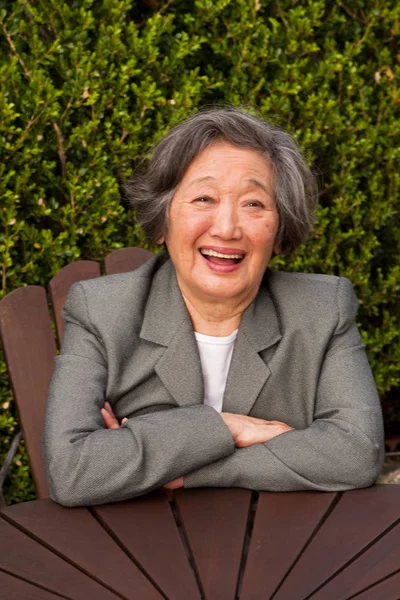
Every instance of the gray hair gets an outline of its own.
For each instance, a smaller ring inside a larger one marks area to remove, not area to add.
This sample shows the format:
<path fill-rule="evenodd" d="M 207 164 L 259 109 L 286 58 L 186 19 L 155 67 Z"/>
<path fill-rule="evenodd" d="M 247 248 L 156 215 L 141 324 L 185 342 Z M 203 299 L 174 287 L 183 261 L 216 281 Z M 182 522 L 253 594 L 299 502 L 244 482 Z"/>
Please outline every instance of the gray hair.
<path fill-rule="evenodd" d="M 317 185 L 315 176 L 309 168 L 295 140 L 286 132 L 241 109 L 229 107 L 202 110 L 171 129 L 153 149 L 151 159 L 136 172 L 124 185 L 126 197 L 136 214 L 149 242 L 154 245 L 167 232 L 169 207 L 176 190 L 190 164 L 204 149 L 217 142 L 224 141 L 234 146 L 255 151 L 261 154 L 275 170 L 275 199 L 279 216 L 279 228 L 277 236 L 277 245 L 282 253 L 288 254 L 305 241 L 312 227 L 317 199 Z"/>

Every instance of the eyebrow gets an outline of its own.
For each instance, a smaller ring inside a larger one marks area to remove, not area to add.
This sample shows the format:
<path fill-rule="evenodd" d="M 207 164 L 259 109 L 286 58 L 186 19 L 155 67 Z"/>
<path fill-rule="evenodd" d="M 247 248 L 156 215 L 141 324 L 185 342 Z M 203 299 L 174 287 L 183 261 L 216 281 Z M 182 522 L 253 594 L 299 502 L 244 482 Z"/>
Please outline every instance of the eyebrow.
<path fill-rule="evenodd" d="M 197 178 L 190 181 L 188 185 L 190 186 L 194 184 L 201 183 L 205 181 L 216 181 L 216 178 L 215 178 L 211 176 L 202 176 L 204 177 Z"/>
<path fill-rule="evenodd" d="M 246 177 L 245 182 L 250 184 L 263 190 L 268 196 L 273 197 L 273 195 L 270 190 L 269 191 L 265 184 L 258 179 L 254 178 L 247 178 Z M 217 179 L 211 176 L 204 176 L 190 181 L 189 186 L 193 185 L 194 184 L 200 183 L 208 181 L 217 181 Z"/>
<path fill-rule="evenodd" d="M 265 192 L 268 196 L 273 197 L 273 195 L 270 190 L 266 187 L 264 183 L 259 180 L 255 178 L 247 178 L 245 181 L 248 183 L 252 184 L 252 185 L 261 189 Z"/>

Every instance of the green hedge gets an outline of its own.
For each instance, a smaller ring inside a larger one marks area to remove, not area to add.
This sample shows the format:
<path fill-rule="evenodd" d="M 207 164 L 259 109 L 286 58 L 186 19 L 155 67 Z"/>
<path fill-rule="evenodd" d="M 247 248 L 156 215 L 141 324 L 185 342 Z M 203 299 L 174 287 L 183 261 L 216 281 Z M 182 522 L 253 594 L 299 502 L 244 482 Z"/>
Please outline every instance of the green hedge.
<path fill-rule="evenodd" d="M 313 239 L 288 259 L 275 259 L 277 268 L 344 275 L 353 280 L 361 305 L 359 320 L 379 390 L 385 405 L 385 416 L 388 429 L 400 424 L 400 403 L 386 401 L 400 383 L 400 292 L 399 159 L 400 119 L 399 64 L 400 6 L 396 0 L 307 1 L 227 0 L 169 1 L 153 9 L 129 0 L 0 0 L 0 171 L 1 222 L 0 259 L 3 294 L 25 284 L 45 284 L 64 264 L 81 258 L 100 259 L 109 251 L 127 245 L 146 245 L 133 216 L 120 201 L 119 185 L 149 148 L 171 126 L 202 105 L 227 104 L 257 106 L 262 115 L 294 133 L 321 177 L 321 204 Z M 0 463 L 18 424 L 2 362 L 1 366 L 0 411 Z M 33 497 L 23 446 L 9 478 L 6 493 L 7 502 Z"/>

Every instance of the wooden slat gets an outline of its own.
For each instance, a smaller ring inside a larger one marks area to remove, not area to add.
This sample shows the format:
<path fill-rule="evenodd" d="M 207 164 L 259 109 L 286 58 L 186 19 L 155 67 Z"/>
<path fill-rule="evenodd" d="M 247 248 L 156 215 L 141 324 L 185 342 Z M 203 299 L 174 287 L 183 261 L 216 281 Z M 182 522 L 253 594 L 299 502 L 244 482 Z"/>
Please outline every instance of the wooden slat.
<path fill-rule="evenodd" d="M 7 295 L 0 303 L 0 330 L 14 396 L 19 412 L 23 434 L 30 460 L 36 491 L 39 498 L 49 496 L 41 447 L 41 440 L 43 431 L 45 407 L 49 384 L 53 369 L 53 358 L 56 353 L 56 348 L 48 308 L 45 289 L 38 286 L 27 286 L 16 290 Z"/>
<path fill-rule="evenodd" d="M 241 600 L 264 600 L 270 598 L 290 568 L 337 496 L 333 493 L 293 492 L 289 494 L 273 493 L 260 493 L 246 565 L 242 588 L 240 596 Z"/>
<path fill-rule="evenodd" d="M 168 502 L 164 494 L 160 492 L 134 499 L 130 501 L 93 507 L 93 511 L 102 522 L 107 526 L 163 592 L 172 600 L 200 600 L 200 595 L 183 546 Z"/>
<path fill-rule="evenodd" d="M 28 502 L 5 509 L 2 514 L 16 526 L 23 529 L 46 544 L 46 545 L 95 578 L 128 599 L 133 595 L 144 600 L 162 600 L 162 596 L 156 591 L 154 587 L 136 566 L 106 532 L 86 508 L 65 508 L 49 500 Z"/>
<path fill-rule="evenodd" d="M 13 438 L 11 443 L 6 457 L 1 467 L 0 472 L 0 509 L 3 505 L 3 501 L 2 492 L 3 484 L 7 475 L 9 467 L 10 467 L 17 452 L 19 445 L 21 441 L 22 434 L 20 430 Z"/>
<path fill-rule="evenodd" d="M 98 600 L 115 600 L 117 596 L 55 554 L 20 531 L 4 520 L 4 518 L 0 518 L 0 538 L 2 542 L 0 546 L 0 568 L 8 572 L 56 593 L 60 593 L 74 600 L 87 600 L 92 597 Z"/>
<path fill-rule="evenodd" d="M 366 591 L 355 597 L 355 600 L 400 600 L 400 571 L 391 577 L 383 581 Z"/>
<path fill-rule="evenodd" d="M 61 596 L 45 590 L 2 571 L 0 571 L 0 594 L 2 600 L 64 600 Z"/>
<path fill-rule="evenodd" d="M 67 297 L 70 288 L 73 283 L 83 280 L 95 278 L 101 276 L 99 263 L 92 261 L 82 260 L 69 264 L 59 271 L 51 280 L 49 284 L 49 291 L 54 313 L 58 340 L 61 345 L 64 331 L 64 322 L 61 316 L 61 311 Z"/>
<path fill-rule="evenodd" d="M 400 512 L 400 502 L 399 491 L 393 489 L 399 486 L 381 485 L 365 489 L 346 492 L 307 548 L 275 596 L 274 600 L 291 600 L 295 598 L 305 598 L 348 562 L 352 559 L 386 529 L 396 521 Z"/>
<path fill-rule="evenodd" d="M 106 274 L 108 275 L 128 272 L 136 269 L 149 260 L 153 255 L 150 251 L 136 247 L 128 247 L 126 248 L 122 248 L 115 251 L 105 257 L 104 265 Z"/>
<path fill-rule="evenodd" d="M 381 580 L 391 575 L 400 568 L 400 523 L 390 530 L 372 546 L 333 579 L 324 586 L 313 596 L 313 600 L 344 600 L 363 590 Z M 398 590 L 400 598 L 400 586 Z"/>
<path fill-rule="evenodd" d="M 185 490 L 177 490 L 175 497 L 177 506 L 194 560 L 206 600 L 234 600 L 238 579 L 249 511 L 251 498 L 251 492 L 243 489 L 209 489 Z"/>

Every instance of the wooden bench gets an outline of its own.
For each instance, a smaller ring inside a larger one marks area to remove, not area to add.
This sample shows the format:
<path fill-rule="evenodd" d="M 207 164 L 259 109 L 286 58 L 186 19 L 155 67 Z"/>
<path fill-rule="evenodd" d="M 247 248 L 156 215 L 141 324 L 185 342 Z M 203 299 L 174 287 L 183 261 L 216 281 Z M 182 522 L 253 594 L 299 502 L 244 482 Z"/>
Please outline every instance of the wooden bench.
<path fill-rule="evenodd" d="M 49 496 L 41 447 L 45 408 L 49 384 L 53 369 L 53 359 L 63 338 L 64 325 L 61 312 L 71 285 L 76 282 L 101 276 L 101 265 L 96 261 L 81 260 L 66 266 L 49 282 L 48 291 L 40 286 L 26 286 L 13 291 L 0 301 L 0 332 L 11 384 L 20 419 L 22 432 L 30 462 L 37 498 L 45 498 Z M 104 274 L 108 275 L 131 271 L 142 265 L 153 255 L 150 251 L 130 246 L 113 252 L 104 259 Z M 15 436 L 4 464 L 0 472 L 0 504 L 2 501 L 2 486 L 21 437 L 20 433 Z"/>
<path fill-rule="evenodd" d="M 351 600 L 398 600 L 400 587 L 400 485 L 383 485 L 344 493 L 302 492 L 267 492 L 253 493 L 249 490 L 209 488 L 179 489 L 169 501 L 161 490 L 127 501 L 91 507 L 64 508 L 47 499 L 24 502 L 0 510 L 0 562 L 0 595 L 3 600 L 88 600 L 166 600 Z"/>

